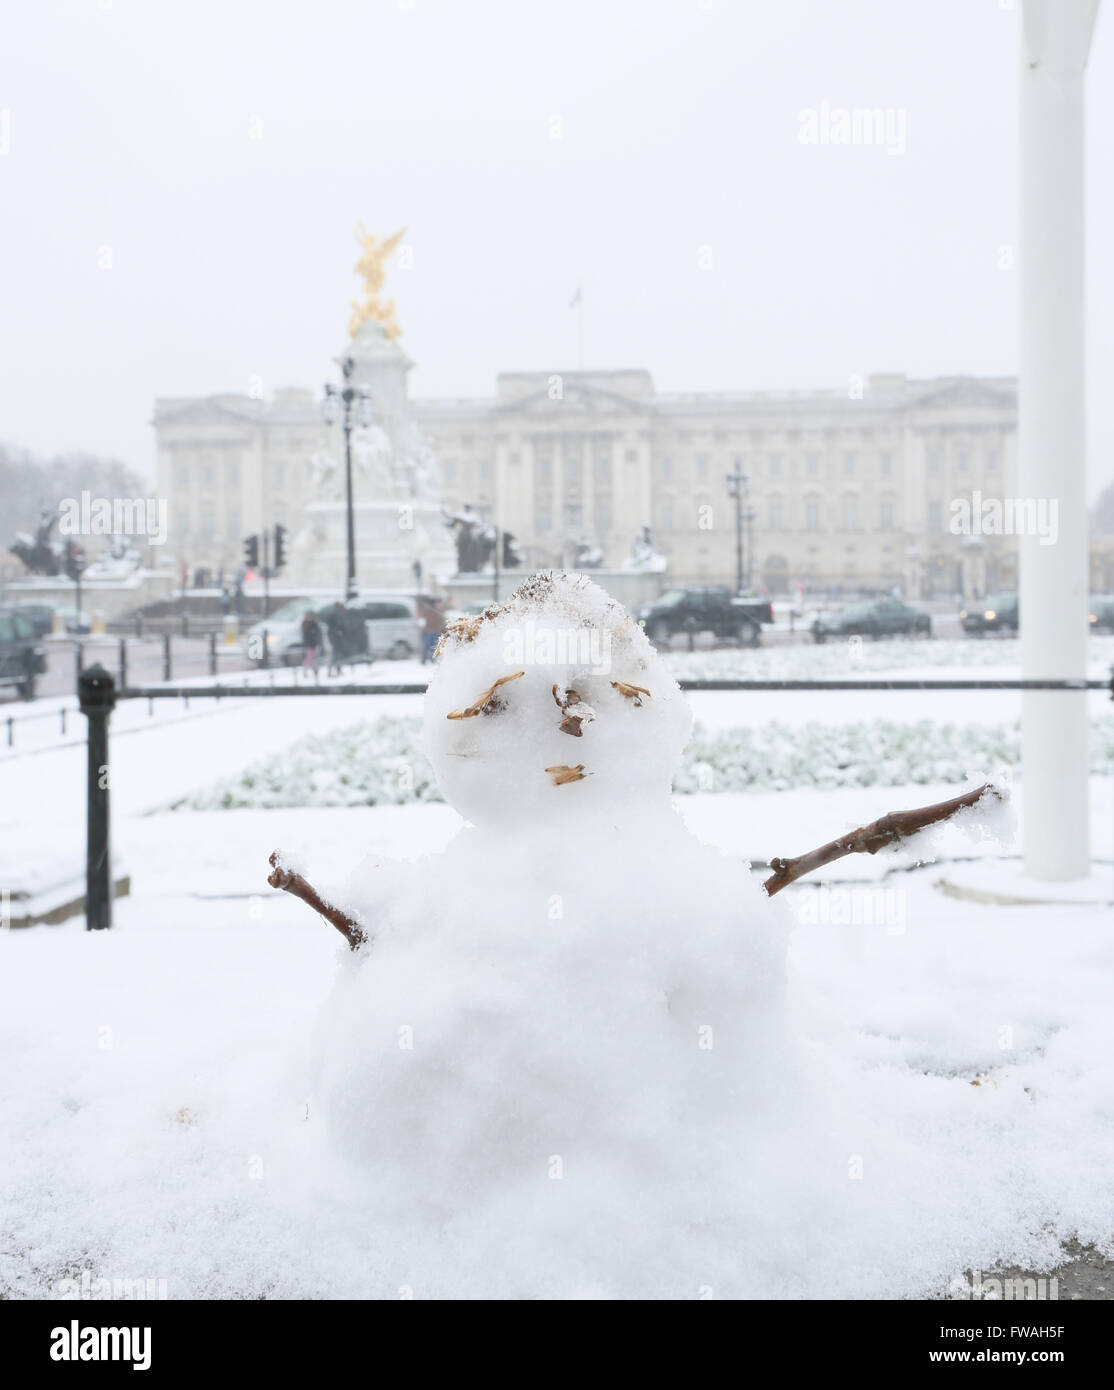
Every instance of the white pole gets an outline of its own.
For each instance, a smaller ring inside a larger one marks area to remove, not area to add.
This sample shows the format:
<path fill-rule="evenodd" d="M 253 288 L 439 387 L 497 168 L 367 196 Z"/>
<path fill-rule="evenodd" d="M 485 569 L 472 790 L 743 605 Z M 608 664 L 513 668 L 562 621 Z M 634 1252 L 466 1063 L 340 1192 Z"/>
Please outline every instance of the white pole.
<path fill-rule="evenodd" d="M 1022 672 L 1024 678 L 1070 678 L 1086 676 L 1088 631 L 1088 545 L 1085 490 L 1083 232 L 1083 79 L 1098 0 L 1023 0 L 1020 80 L 1018 262 L 1019 491 L 1027 506 L 1046 506 L 1044 535 L 1023 532 L 1019 541 Z M 1025 692 L 1022 697 L 1022 746 L 1025 873 L 1044 881 L 1086 877 L 1090 870 L 1088 823 L 1087 695 L 1058 692 Z"/>

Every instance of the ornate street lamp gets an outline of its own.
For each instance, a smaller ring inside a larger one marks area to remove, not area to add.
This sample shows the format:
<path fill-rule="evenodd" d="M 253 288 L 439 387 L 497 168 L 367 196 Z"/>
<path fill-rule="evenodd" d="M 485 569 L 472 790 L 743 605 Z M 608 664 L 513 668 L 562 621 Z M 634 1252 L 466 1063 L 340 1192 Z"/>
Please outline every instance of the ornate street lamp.
<path fill-rule="evenodd" d="M 342 389 L 326 382 L 322 404 L 322 414 L 326 424 L 332 426 L 342 414 L 345 448 L 346 506 L 347 540 L 347 566 L 346 599 L 355 599 L 358 595 L 355 558 L 355 534 L 352 477 L 351 436 L 353 426 L 352 407 L 356 402 L 356 423 L 362 427 L 370 426 L 374 417 L 369 389 L 364 385 L 354 388 L 350 382 L 355 363 L 351 357 L 346 357 L 341 364 L 344 381 Z"/>

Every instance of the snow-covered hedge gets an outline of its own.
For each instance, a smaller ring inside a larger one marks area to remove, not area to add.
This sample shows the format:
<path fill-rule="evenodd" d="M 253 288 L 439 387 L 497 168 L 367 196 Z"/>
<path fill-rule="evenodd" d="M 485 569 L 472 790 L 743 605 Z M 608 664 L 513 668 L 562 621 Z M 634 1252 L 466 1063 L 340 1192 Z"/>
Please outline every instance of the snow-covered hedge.
<path fill-rule="evenodd" d="M 945 723 L 926 719 L 912 722 L 862 721 L 839 724 L 782 724 L 712 729 L 696 723 L 673 787 L 677 793 L 766 791 L 808 786 L 825 788 L 962 781 L 972 769 L 994 769 L 1020 761 L 1020 736 L 1017 721 L 999 725 Z M 418 717 L 384 716 L 325 734 L 305 737 L 286 748 L 281 759 L 267 758 L 194 795 L 185 804 L 191 809 L 374 805 L 441 800 L 421 744 L 422 722 Z M 1104 716 L 1091 720 L 1091 771 L 1109 774 L 1114 766 L 1114 717 Z"/>
<path fill-rule="evenodd" d="M 822 644 L 808 643 L 781 647 L 731 648 L 690 652 L 675 651 L 664 656 L 671 673 L 677 679 L 824 679 L 868 677 L 876 673 L 921 670 L 942 678 L 946 673 L 943 668 L 1000 667 L 1020 671 L 1020 644 L 1017 639 L 990 637 L 984 640 L 970 639 L 944 640 L 891 639 L 876 642 L 866 639 L 852 645 L 848 638 L 832 639 Z M 1114 662 L 1114 637 L 1101 635 L 1090 638 L 1089 665 L 1092 677 L 1107 677 Z"/>
<path fill-rule="evenodd" d="M 185 804 L 191 809 L 271 808 L 301 806 L 328 806 L 373 805 L 442 800 L 421 745 L 422 721 L 419 717 L 382 716 L 318 735 L 308 735 L 285 747 L 280 758 L 271 757 L 255 762 L 236 774 L 194 794 Z"/>

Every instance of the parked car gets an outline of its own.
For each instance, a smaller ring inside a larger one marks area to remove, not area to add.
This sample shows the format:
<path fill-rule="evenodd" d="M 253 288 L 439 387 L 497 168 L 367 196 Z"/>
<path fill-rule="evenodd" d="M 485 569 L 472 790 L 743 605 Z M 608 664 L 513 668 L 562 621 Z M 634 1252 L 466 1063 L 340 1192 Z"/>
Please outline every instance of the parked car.
<path fill-rule="evenodd" d="M 356 606 L 363 619 L 367 636 L 368 652 L 360 660 L 401 659 L 419 655 L 421 650 L 421 628 L 417 615 L 417 601 L 412 595 L 387 592 L 372 592 L 359 595 Z M 267 632 L 267 660 L 272 664 L 301 665 L 304 657 L 302 641 L 302 620 L 307 612 L 314 611 L 320 615 L 340 600 L 317 596 L 291 600 L 248 630 L 249 653 L 256 662 L 263 664 L 262 637 Z M 325 662 L 328 655 L 327 635 L 320 661 Z M 259 639 L 254 646 L 250 642 L 253 637 Z"/>
<path fill-rule="evenodd" d="M 34 636 L 38 637 L 50 634 L 52 630 L 54 611 L 53 607 L 47 604 L 21 604 L 13 605 L 13 610 L 30 621 Z"/>
<path fill-rule="evenodd" d="M 1092 595 L 1090 600 L 1089 621 L 1092 631 L 1104 630 L 1108 632 L 1114 633 L 1114 596 Z"/>
<path fill-rule="evenodd" d="M 46 653 L 36 640 L 30 620 L 15 608 L 0 608 L 0 686 L 14 687 L 26 701 L 34 698 L 37 676 L 46 672 Z"/>
<path fill-rule="evenodd" d="M 983 637 L 988 632 L 1004 631 L 1017 634 L 1019 622 L 1019 612 L 1018 597 L 1016 593 L 998 593 L 987 596 L 981 603 L 972 603 L 960 610 L 959 618 L 964 631 L 970 636 Z"/>
<path fill-rule="evenodd" d="M 637 618 L 654 644 L 667 646 L 675 634 L 711 632 L 719 639 L 732 639 L 751 645 L 757 645 L 761 637 L 761 624 L 773 622 L 772 608 L 769 600 L 738 597 L 724 586 L 678 588 L 665 592 L 654 602 L 638 609 Z"/>
<path fill-rule="evenodd" d="M 931 618 L 929 614 L 915 608 L 894 597 L 886 597 L 867 602 L 851 604 L 833 614 L 819 615 L 814 619 L 811 630 L 815 641 L 819 643 L 830 637 L 858 635 L 876 638 L 898 635 L 930 637 L 932 633 Z"/>

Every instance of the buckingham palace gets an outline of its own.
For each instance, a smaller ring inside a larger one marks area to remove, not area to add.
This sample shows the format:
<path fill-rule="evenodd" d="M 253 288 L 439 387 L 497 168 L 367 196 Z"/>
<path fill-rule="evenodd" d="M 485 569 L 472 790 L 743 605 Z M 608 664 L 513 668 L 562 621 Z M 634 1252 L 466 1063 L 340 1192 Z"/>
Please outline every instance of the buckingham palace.
<path fill-rule="evenodd" d="M 647 529 L 673 583 L 734 583 L 741 548 L 744 584 L 771 593 L 892 591 L 917 598 L 986 592 L 1016 584 L 1016 542 L 1013 536 L 955 534 L 950 523 L 957 498 L 1013 496 L 1016 466 L 1016 387 L 1012 378 L 917 378 L 885 373 L 854 380 L 841 390 L 663 393 L 646 369 L 501 373 L 491 395 L 462 398 L 406 398 L 407 358 L 392 344 L 405 407 L 422 442 L 441 507 L 450 515 L 468 510 L 514 536 L 526 567 L 570 566 L 589 554 L 600 568 L 618 568 Z M 154 413 L 160 493 L 169 499 L 170 545 L 182 566 L 232 573 L 241 559 L 242 537 L 281 522 L 297 537 L 318 497 L 319 462 L 330 441 L 316 395 L 306 388 L 286 388 L 267 399 L 248 394 L 157 400 Z M 739 511 L 726 483 L 729 472 L 741 477 Z M 360 575 L 367 584 L 388 582 L 365 562 Z M 297 545 L 289 579 L 299 581 Z"/>

